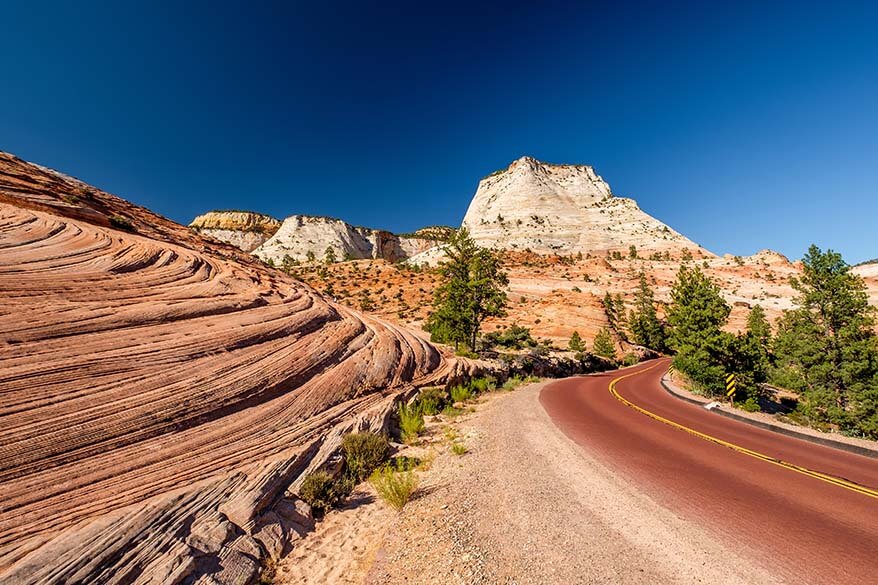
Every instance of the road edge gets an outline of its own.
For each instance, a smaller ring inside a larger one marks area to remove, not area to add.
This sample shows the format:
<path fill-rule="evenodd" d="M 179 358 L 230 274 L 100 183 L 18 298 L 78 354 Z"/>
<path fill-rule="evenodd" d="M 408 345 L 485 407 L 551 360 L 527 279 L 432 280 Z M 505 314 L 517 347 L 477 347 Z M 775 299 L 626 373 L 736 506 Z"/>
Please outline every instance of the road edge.
<path fill-rule="evenodd" d="M 799 439 L 823 446 L 845 451 L 878 460 L 878 450 L 842 442 L 827 438 L 814 436 L 809 434 L 803 433 L 778 425 L 752 419 L 718 407 L 709 410 L 718 415 L 759 428 L 787 436 Z M 660 379 L 661 385 L 666 392 L 678 399 L 702 407 L 708 403 L 681 394 L 671 388 L 666 372 Z"/>

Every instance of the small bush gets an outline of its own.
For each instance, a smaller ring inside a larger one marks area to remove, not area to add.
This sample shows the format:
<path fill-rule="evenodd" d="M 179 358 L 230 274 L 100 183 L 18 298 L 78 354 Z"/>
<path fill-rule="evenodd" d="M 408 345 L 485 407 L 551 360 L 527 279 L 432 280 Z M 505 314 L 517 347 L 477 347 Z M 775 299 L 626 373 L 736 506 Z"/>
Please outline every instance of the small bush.
<path fill-rule="evenodd" d="M 407 443 L 414 442 L 421 433 L 423 433 L 425 426 L 423 414 L 417 404 L 410 405 L 400 404 L 398 409 L 398 413 L 400 421 L 400 426 L 403 441 Z"/>
<path fill-rule="evenodd" d="M 418 401 L 422 414 L 429 415 L 434 415 L 438 414 L 447 401 L 447 395 L 442 388 L 435 387 L 423 389 L 418 396 Z"/>
<path fill-rule="evenodd" d="M 456 352 L 456 356 L 472 359 L 478 359 L 480 356 L 475 352 L 463 346 L 461 346 Z"/>
<path fill-rule="evenodd" d="M 757 412 L 761 410 L 758 400 L 754 396 L 750 396 L 743 402 L 739 405 L 742 410 L 749 412 Z"/>
<path fill-rule="evenodd" d="M 129 219 L 123 216 L 117 214 L 109 217 L 109 221 L 112 226 L 126 231 L 134 231 L 133 225 Z"/>
<path fill-rule="evenodd" d="M 623 366 L 629 366 L 636 365 L 639 361 L 638 356 L 633 353 L 626 353 L 622 358 L 621 362 Z"/>
<path fill-rule="evenodd" d="M 492 391 L 496 389 L 497 383 L 496 379 L 490 377 L 475 378 L 470 382 L 470 386 L 473 391 L 478 394 Z"/>
<path fill-rule="evenodd" d="M 410 499 L 417 488 L 418 482 L 417 476 L 411 471 L 396 472 L 390 467 L 385 467 L 374 471 L 369 480 L 381 498 L 397 510 L 401 510 Z"/>
<path fill-rule="evenodd" d="M 483 340 L 486 345 L 490 347 L 495 346 L 500 346 L 511 349 L 521 349 L 524 347 L 532 347 L 537 345 L 537 341 L 532 338 L 530 329 L 516 324 L 514 324 L 502 332 L 492 332 L 483 336 Z"/>
<path fill-rule="evenodd" d="M 523 379 L 518 375 L 513 375 L 508 378 L 503 385 L 502 389 L 509 391 L 513 390 L 523 383 Z"/>
<path fill-rule="evenodd" d="M 299 491 L 299 497 L 311 506 L 317 515 L 324 513 L 339 503 L 344 494 L 340 491 L 335 479 L 328 473 L 324 471 L 316 471 L 307 476 L 304 480 Z"/>
<path fill-rule="evenodd" d="M 452 453 L 459 456 L 466 454 L 468 450 L 464 444 L 454 442 L 451 447 Z"/>
<path fill-rule="evenodd" d="M 419 468 L 425 462 L 421 459 L 416 457 L 406 456 L 398 456 L 391 459 L 387 466 L 391 467 L 397 471 L 401 472 L 404 471 L 411 471 Z"/>
<path fill-rule="evenodd" d="M 365 479 L 386 460 L 389 454 L 389 444 L 385 435 L 369 432 L 347 434 L 343 439 L 342 444 L 348 474 L 357 481 L 361 481 Z"/>
<path fill-rule="evenodd" d="M 451 388 L 450 392 L 453 403 L 465 402 L 473 397 L 473 393 L 471 389 L 468 385 L 460 384 L 462 385 L 457 385 Z"/>

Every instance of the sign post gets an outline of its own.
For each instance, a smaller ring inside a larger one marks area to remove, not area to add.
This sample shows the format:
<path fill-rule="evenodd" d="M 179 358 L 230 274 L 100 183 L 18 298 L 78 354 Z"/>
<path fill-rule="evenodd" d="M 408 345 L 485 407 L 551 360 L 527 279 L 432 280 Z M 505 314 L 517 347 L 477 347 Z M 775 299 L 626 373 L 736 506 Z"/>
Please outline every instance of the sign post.
<path fill-rule="evenodd" d="M 726 396 L 730 397 L 732 405 L 734 405 L 734 395 L 736 391 L 736 387 L 737 383 L 735 374 L 733 373 L 726 376 L 726 387 L 727 391 Z"/>

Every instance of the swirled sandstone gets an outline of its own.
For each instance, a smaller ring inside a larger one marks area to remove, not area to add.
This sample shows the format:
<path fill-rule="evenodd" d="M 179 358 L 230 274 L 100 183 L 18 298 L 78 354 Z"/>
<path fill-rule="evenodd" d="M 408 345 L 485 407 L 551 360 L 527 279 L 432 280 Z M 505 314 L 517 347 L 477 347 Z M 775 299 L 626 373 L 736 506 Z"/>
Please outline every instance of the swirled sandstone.
<path fill-rule="evenodd" d="M 450 376 L 455 366 L 419 336 L 330 302 L 308 287 L 233 247 L 206 239 L 156 214 L 60 174 L 0 152 L 0 583 L 244 583 L 255 576 L 260 558 L 283 553 L 307 521 L 284 491 L 331 452 L 341 431 L 382 425 L 397 393 Z"/>

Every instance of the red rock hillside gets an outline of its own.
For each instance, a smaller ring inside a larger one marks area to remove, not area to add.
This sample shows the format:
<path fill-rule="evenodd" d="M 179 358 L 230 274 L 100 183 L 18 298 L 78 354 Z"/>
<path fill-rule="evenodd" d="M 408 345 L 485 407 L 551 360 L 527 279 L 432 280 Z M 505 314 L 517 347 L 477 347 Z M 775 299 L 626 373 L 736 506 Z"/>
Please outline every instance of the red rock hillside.
<path fill-rule="evenodd" d="M 260 559 L 288 548 L 305 522 L 287 491 L 307 468 L 325 459 L 344 430 L 383 425 L 394 398 L 402 391 L 446 378 L 459 365 L 444 358 L 433 346 L 408 331 L 325 300 L 314 290 L 230 246 L 206 241 L 176 223 L 62 175 L 0 152 L 0 583 L 233 583 L 253 578 Z"/>

